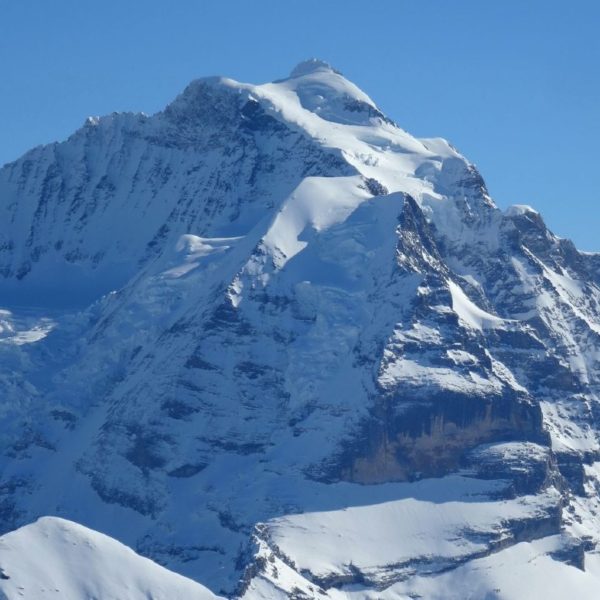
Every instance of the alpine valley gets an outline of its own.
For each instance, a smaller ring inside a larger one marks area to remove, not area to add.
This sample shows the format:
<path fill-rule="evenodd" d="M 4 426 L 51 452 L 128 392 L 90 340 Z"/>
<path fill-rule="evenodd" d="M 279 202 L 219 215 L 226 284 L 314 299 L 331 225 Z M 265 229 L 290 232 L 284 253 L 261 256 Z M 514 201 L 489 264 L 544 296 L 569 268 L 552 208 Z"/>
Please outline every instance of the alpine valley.
<path fill-rule="evenodd" d="M 193 81 L 171 104 L 155 115 L 120 113 L 90 119 L 66 141 L 34 149 L 0 171 L 0 599 L 188 600 L 225 598 L 246 600 L 597 599 L 600 589 L 600 254 L 584 253 L 549 231 L 535 209 L 521 205 L 502 211 L 495 206 L 477 169 L 444 139 L 415 139 L 384 115 L 367 95 L 324 62 L 312 60 L 299 64 L 287 79 L 258 86 L 215 77 Z"/>

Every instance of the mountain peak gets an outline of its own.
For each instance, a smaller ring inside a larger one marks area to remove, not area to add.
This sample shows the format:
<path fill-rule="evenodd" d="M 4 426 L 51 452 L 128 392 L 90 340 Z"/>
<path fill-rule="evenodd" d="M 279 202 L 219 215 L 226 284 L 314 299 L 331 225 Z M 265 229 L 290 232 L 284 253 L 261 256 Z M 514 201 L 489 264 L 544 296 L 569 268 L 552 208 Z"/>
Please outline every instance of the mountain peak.
<path fill-rule="evenodd" d="M 310 58 L 299 63 L 290 73 L 290 78 L 294 78 L 312 74 L 319 71 L 327 71 L 340 74 L 328 63 L 316 58 Z"/>
<path fill-rule="evenodd" d="M 372 125 L 376 122 L 385 121 L 391 123 L 379 110 L 371 98 L 356 85 L 345 77 L 328 63 L 316 58 L 311 58 L 300 63 L 294 68 L 288 78 L 275 83 L 295 93 L 304 109 L 317 115 L 323 119 L 341 124 L 354 125 Z"/>

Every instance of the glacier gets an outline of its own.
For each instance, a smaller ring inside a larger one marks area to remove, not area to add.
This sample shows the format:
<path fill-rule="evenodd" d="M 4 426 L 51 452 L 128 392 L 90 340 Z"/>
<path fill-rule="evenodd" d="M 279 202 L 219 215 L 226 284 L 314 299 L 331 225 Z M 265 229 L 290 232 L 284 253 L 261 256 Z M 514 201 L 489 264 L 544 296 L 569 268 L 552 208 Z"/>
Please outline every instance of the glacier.
<path fill-rule="evenodd" d="M 584 253 L 551 232 L 535 209 L 519 204 L 503 212 L 496 207 L 477 168 L 444 139 L 416 139 L 384 115 L 370 97 L 325 62 L 311 59 L 297 66 L 288 78 L 256 86 L 216 76 L 195 81 L 157 115 L 121 113 L 90 118 L 66 141 L 36 148 L 0 169 L 0 569 L 0 595 L 36 598 L 36 585 L 62 590 L 63 597 L 223 597 L 249 600 L 295 598 L 521 598 L 526 579 L 530 598 L 596 597 L 600 579 L 598 510 L 600 483 L 600 254 Z M 71 536 L 99 567 L 82 579 L 72 571 Z M 117 572 L 121 560 L 130 561 L 135 584 L 122 575 L 107 578 L 103 565 Z M 46 540 L 25 565 L 20 557 L 37 538 Z"/>

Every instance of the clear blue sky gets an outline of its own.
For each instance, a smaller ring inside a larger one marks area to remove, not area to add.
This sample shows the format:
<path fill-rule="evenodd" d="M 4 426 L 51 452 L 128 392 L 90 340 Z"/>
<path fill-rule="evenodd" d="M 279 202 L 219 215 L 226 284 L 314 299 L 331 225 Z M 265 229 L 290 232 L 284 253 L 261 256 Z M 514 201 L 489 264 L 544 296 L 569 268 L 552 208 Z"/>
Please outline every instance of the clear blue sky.
<path fill-rule="evenodd" d="M 498 206 L 525 202 L 540 210 L 555 233 L 575 240 L 583 249 L 600 251 L 600 171 L 598 167 L 600 130 L 600 2 L 591 0 L 497 0 L 193 0 L 102 0 L 0 0 L 0 164 L 16 158 L 32 146 L 67 137 L 88 116 L 126 110 L 153 112 L 159 110 L 194 77 L 218 74 L 256 83 L 284 77 L 299 60 L 314 56 L 325 59 L 365 90 L 389 116 L 414 135 L 446 137 L 479 167 Z"/>

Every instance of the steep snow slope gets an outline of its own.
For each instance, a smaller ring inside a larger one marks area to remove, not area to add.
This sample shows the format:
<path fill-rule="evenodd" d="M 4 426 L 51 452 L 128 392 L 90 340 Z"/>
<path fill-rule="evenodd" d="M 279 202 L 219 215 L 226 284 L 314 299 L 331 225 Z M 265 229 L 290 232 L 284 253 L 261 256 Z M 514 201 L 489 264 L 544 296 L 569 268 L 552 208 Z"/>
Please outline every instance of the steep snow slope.
<path fill-rule="evenodd" d="M 173 573 L 138 555 L 130 549 L 104 535 L 63 519 L 45 517 L 18 530 L 0 537 L 0 595 L 4 598 L 60 598 L 64 600 L 81 600 L 85 598 L 101 598 L 105 600 L 146 600 L 150 598 L 158 600 L 217 600 L 216 596 L 199 584 Z"/>
<path fill-rule="evenodd" d="M 331 597 L 410 594 L 460 567 L 466 575 L 477 572 L 476 560 L 529 556 L 547 547 L 550 561 L 584 567 L 600 537 L 596 519 L 600 481 L 599 407 L 600 255 L 582 253 L 547 230 L 539 213 L 523 205 L 502 213 L 494 205 L 477 170 L 443 139 L 416 140 L 384 116 L 369 97 L 325 63 L 307 60 L 283 80 L 256 86 L 216 77 L 193 82 L 165 110 L 152 116 L 121 114 L 91 119 L 67 141 L 36 149 L 0 170 L 0 295 L 5 309 L 0 315 L 1 522 L 5 532 L 48 513 L 85 523 L 225 596 L 290 597 L 323 593 Z M 585 593 L 590 578 L 561 567 Z"/>

